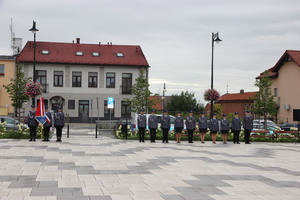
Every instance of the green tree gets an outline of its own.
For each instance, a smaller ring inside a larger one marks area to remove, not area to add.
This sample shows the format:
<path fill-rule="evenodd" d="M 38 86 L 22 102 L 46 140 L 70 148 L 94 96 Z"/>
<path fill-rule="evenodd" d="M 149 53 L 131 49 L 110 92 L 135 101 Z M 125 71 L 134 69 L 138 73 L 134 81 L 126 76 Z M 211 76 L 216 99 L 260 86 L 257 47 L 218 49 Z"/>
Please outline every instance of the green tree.
<path fill-rule="evenodd" d="M 190 110 L 192 110 L 195 112 L 200 112 L 204 110 L 204 108 L 203 104 L 200 104 L 198 103 L 196 98 L 195 97 L 195 93 L 191 93 L 187 91 L 183 91 L 179 94 L 175 94 L 171 96 L 169 101 L 167 105 L 167 109 L 171 111 L 181 111 L 186 112 Z"/>
<path fill-rule="evenodd" d="M 272 81 L 271 80 L 267 74 L 267 72 L 265 72 L 263 76 L 259 79 L 257 79 L 255 84 L 259 89 L 260 90 L 256 93 L 256 97 L 254 99 L 254 107 L 253 112 L 258 115 L 263 116 L 264 120 L 264 125 L 265 129 L 267 129 L 267 125 L 266 120 L 267 120 L 267 116 L 271 115 L 272 116 L 276 115 L 277 112 L 276 103 L 274 100 L 274 96 L 272 95 L 271 88 Z"/>
<path fill-rule="evenodd" d="M 27 102 L 30 98 L 26 93 L 26 83 L 31 79 L 29 78 L 25 78 L 25 74 L 24 73 L 22 70 L 23 66 L 19 63 L 16 63 L 16 64 L 15 78 L 10 80 L 12 81 L 7 85 L 4 85 L 4 87 L 9 95 L 9 98 L 10 96 L 12 102 L 12 106 L 17 110 L 18 115 L 18 119 L 20 122 L 20 110 L 25 102 Z"/>
<path fill-rule="evenodd" d="M 153 100 L 149 99 L 149 97 L 151 94 L 149 87 L 148 79 L 146 78 L 145 71 L 146 70 L 142 69 L 141 68 L 139 76 L 135 79 L 135 83 L 132 87 L 132 93 L 134 96 L 131 100 L 127 100 L 131 103 L 131 111 L 134 112 L 140 112 L 138 111 L 143 110 L 147 111 L 149 107 L 150 109 L 154 103 Z"/>

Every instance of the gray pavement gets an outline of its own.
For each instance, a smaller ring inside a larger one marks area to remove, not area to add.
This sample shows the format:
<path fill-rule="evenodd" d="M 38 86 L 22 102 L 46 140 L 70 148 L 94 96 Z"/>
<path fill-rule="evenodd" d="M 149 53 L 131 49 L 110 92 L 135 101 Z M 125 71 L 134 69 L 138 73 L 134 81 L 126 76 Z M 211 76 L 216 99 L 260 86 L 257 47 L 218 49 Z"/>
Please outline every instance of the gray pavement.
<path fill-rule="evenodd" d="M 160 140 L 155 143 L 139 143 L 135 141 L 114 139 L 109 131 L 102 131 L 96 140 L 93 127 L 83 126 L 71 127 L 69 139 L 64 133 L 62 143 L 57 143 L 54 138 L 48 143 L 37 140 L 37 142 L 29 142 L 25 140 L 10 140 L 6 139 L 0 140 L 0 199 L 23 200 L 64 200 L 75 199 L 86 200 L 167 200 L 225 200 L 234 199 L 277 200 L 281 199 L 288 200 L 300 200 L 300 144 L 270 143 L 253 143 L 249 145 L 242 144 L 236 145 L 230 143 L 226 145 L 219 143 L 215 145 L 210 142 L 203 144 L 196 142 L 192 144 L 185 142 L 178 144 L 172 141 L 168 144 L 162 144 Z"/>

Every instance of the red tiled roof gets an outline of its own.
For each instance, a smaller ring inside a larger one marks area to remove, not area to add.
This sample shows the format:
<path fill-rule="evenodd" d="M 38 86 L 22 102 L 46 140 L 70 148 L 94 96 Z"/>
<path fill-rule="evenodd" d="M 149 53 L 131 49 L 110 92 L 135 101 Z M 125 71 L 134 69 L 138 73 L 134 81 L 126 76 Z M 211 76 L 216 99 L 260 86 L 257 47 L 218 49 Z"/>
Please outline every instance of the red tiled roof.
<path fill-rule="evenodd" d="M 296 50 L 286 50 L 285 52 L 278 61 L 275 65 L 275 66 L 267 70 L 266 69 L 267 75 L 271 78 L 276 78 L 278 76 L 278 72 L 281 66 L 290 59 L 293 60 L 300 68 L 300 51 Z M 264 72 L 263 72 L 255 79 L 258 79 L 264 76 L 265 76 Z"/>
<path fill-rule="evenodd" d="M 148 98 L 151 100 L 156 100 L 156 105 L 155 103 L 152 107 L 152 109 L 160 110 L 163 110 L 163 106 L 161 102 L 161 100 L 159 96 L 149 96 Z"/>
<path fill-rule="evenodd" d="M 36 63 L 58 63 L 79 64 L 102 65 L 116 65 L 143 66 L 150 67 L 144 55 L 140 46 L 136 45 L 108 45 L 90 44 L 70 43 L 42 42 L 38 41 L 36 44 Z M 34 42 L 29 40 L 17 58 L 18 61 L 23 62 L 33 62 L 34 46 Z M 47 55 L 42 54 L 43 49 L 49 51 L 49 54 Z M 93 56 L 91 52 L 98 52 L 101 56 Z M 83 56 L 76 56 L 76 52 L 83 52 Z M 117 57 L 116 54 L 119 53 L 123 53 L 124 57 Z"/>
<path fill-rule="evenodd" d="M 255 97 L 256 96 L 256 92 L 245 92 L 243 93 L 238 93 L 228 94 L 230 93 L 225 94 L 220 97 L 219 102 L 226 101 L 230 101 L 234 100 L 237 101 L 246 100 L 250 100 L 250 99 Z"/>

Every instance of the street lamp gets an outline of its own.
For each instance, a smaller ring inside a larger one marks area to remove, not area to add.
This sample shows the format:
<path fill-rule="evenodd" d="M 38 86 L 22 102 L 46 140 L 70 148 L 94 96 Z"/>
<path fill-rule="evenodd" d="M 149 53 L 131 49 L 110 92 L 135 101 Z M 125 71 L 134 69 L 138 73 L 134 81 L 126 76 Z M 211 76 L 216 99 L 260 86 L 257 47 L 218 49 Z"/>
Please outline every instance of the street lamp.
<path fill-rule="evenodd" d="M 37 22 L 33 21 L 33 25 L 31 29 L 28 30 L 31 31 L 34 35 L 34 49 L 33 64 L 33 82 L 37 81 L 36 80 L 35 63 L 36 65 L 36 32 L 39 31 L 36 27 L 36 23 Z M 32 104 L 35 105 L 35 97 L 33 97 L 32 100 Z"/>
<path fill-rule="evenodd" d="M 163 89 L 163 111 L 165 108 L 165 95 L 166 89 L 166 85 L 164 82 Z"/>
<path fill-rule="evenodd" d="M 217 44 L 222 41 L 219 37 L 218 31 L 217 33 L 212 33 L 212 54 L 211 69 L 211 90 L 213 90 L 213 64 L 214 48 L 214 42 L 218 43 Z M 212 119 L 213 116 L 213 99 L 211 99 L 211 111 L 210 115 Z"/>

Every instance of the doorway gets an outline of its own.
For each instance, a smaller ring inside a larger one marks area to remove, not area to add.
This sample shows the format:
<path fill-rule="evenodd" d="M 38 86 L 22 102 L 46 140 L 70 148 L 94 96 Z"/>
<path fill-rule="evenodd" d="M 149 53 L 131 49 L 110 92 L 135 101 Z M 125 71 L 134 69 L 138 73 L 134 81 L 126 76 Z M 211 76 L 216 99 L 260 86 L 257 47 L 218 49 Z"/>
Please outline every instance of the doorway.
<path fill-rule="evenodd" d="M 89 121 L 89 100 L 79 100 L 79 118 L 82 123 L 88 123 Z"/>

